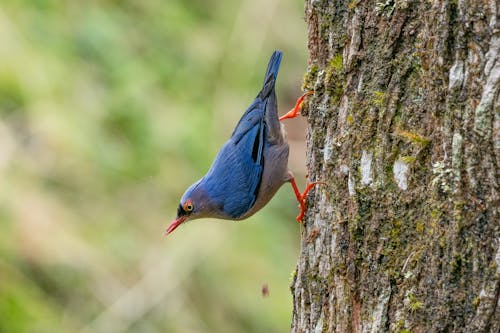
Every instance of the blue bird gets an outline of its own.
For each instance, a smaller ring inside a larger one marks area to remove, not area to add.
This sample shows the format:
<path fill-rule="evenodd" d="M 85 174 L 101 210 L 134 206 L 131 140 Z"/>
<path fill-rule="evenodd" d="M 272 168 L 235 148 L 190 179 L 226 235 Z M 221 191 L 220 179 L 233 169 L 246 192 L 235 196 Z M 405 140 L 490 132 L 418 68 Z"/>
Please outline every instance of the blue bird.
<path fill-rule="evenodd" d="M 313 92 L 308 92 L 300 97 L 292 110 L 278 119 L 275 84 L 282 57 L 282 52 L 276 50 L 270 58 L 264 79 L 263 87 L 251 105 L 247 109 L 238 123 L 230 138 L 222 147 L 206 175 L 187 189 L 180 201 L 176 218 L 165 231 L 167 235 L 174 231 L 181 224 L 189 220 L 204 218 L 214 218 L 232 220 L 241 220 L 249 217 L 266 205 L 285 182 L 290 182 L 293 188 L 301 209 L 297 221 L 301 221 L 306 210 L 305 199 L 308 192 L 318 182 L 309 184 L 303 194 L 299 191 L 292 174 L 287 168 L 289 151 L 285 133 L 279 121 L 297 116 L 304 98 Z"/>

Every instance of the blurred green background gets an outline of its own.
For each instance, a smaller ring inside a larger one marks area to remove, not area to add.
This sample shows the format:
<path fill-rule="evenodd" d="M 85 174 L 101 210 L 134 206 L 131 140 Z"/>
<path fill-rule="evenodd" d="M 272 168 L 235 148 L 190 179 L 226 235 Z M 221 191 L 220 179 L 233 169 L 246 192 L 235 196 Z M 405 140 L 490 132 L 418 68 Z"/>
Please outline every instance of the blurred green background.
<path fill-rule="evenodd" d="M 0 3 L 0 332 L 289 332 L 292 308 L 289 286 L 299 249 L 300 226 L 294 221 L 298 210 L 290 185 L 285 185 L 271 203 L 255 216 L 244 222 L 197 220 L 176 230 L 168 239 L 161 236 L 175 214 L 183 191 L 207 171 L 218 149 L 229 136 L 238 119 L 260 89 L 268 59 L 275 48 L 285 52 L 277 87 L 281 113 L 288 111 L 298 96 L 307 61 L 303 1 L 271 0 L 199 0 L 191 1 L 171 0 L 97 1 L 15 0 Z M 286 121 L 291 143 L 290 167 L 304 184 L 304 120 L 297 119 Z M 260 290 L 267 284 L 270 296 L 264 297 Z"/>

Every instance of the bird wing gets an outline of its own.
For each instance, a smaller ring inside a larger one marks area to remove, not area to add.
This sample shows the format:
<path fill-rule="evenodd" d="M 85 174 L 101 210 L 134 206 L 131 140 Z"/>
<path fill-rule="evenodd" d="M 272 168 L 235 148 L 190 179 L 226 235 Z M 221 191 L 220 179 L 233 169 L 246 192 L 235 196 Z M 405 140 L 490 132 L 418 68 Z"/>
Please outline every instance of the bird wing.
<path fill-rule="evenodd" d="M 220 150 L 211 168 L 205 177 L 206 186 L 209 190 L 211 199 L 219 205 L 221 210 L 231 218 L 237 218 L 249 210 L 255 202 L 261 181 L 264 160 L 263 158 L 264 140 L 266 128 L 264 120 L 265 101 L 257 101 L 252 104 L 240 121 L 232 136 Z"/>
<path fill-rule="evenodd" d="M 276 107 L 275 84 L 282 56 L 281 51 L 275 51 L 270 58 L 264 79 L 263 87 L 253 102 L 243 115 L 229 139 L 219 152 L 204 180 L 211 198 L 228 217 L 236 219 L 251 209 L 257 198 L 261 182 L 264 165 L 264 150 L 267 143 L 276 144 L 281 136 L 281 132 Z"/>

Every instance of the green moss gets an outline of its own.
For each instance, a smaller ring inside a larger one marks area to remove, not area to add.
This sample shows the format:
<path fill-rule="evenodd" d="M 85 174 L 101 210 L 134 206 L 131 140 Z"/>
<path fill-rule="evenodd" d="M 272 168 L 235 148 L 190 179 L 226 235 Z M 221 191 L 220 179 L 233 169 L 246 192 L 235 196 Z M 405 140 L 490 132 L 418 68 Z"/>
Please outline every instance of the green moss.
<path fill-rule="evenodd" d="M 343 58 L 341 53 L 339 52 L 330 60 L 328 68 L 326 69 L 325 84 L 325 90 L 330 94 L 331 98 L 331 104 L 337 104 L 344 92 L 344 86 L 345 76 L 343 72 Z"/>
<path fill-rule="evenodd" d="M 430 143 L 430 139 L 426 137 L 415 132 L 408 131 L 399 129 L 396 129 L 395 133 L 396 135 L 405 139 L 409 142 L 416 145 L 423 147 L 425 147 Z"/>
<path fill-rule="evenodd" d="M 402 223 L 400 220 L 398 220 L 393 223 L 393 227 L 390 232 L 391 242 L 394 241 L 398 240 L 399 237 L 401 233 L 401 229 Z"/>
<path fill-rule="evenodd" d="M 341 53 L 339 51 L 330 61 L 330 66 L 333 70 L 340 71 L 342 70 L 343 62 L 343 57 Z"/>
<path fill-rule="evenodd" d="M 439 240 L 439 244 L 441 248 L 444 248 L 446 245 L 446 239 L 444 237 L 440 237 Z"/>
<path fill-rule="evenodd" d="M 381 107 L 385 104 L 387 98 L 387 94 L 385 92 L 379 91 L 374 91 L 373 93 L 372 102 L 374 105 L 380 108 Z"/>
<path fill-rule="evenodd" d="M 405 323 L 403 319 L 399 319 L 395 324 L 396 331 L 397 330 L 399 330 L 405 327 Z M 400 332 L 402 331 L 397 331 Z"/>
<path fill-rule="evenodd" d="M 419 301 L 413 294 L 410 294 L 408 297 L 409 302 L 408 307 L 409 307 L 411 311 L 416 311 L 420 309 L 423 305 L 423 302 Z"/>
<path fill-rule="evenodd" d="M 403 156 L 399 158 L 401 159 L 400 160 L 407 164 L 411 164 L 415 162 L 416 158 L 417 157 L 411 156 Z"/>
<path fill-rule="evenodd" d="M 311 67 L 311 69 L 309 71 L 310 75 L 315 76 L 316 76 L 318 71 L 318 67 L 317 64 L 313 64 Z"/>
<path fill-rule="evenodd" d="M 356 8 L 359 3 L 360 0 L 353 0 L 348 4 L 348 8 L 351 12 L 352 11 Z"/>
<path fill-rule="evenodd" d="M 318 65 L 314 63 L 304 75 L 303 81 L 302 90 L 313 90 L 314 84 L 316 80 L 318 72 Z"/>
<path fill-rule="evenodd" d="M 362 241 L 363 239 L 363 233 L 361 227 L 361 223 L 362 217 L 358 214 L 355 218 L 349 221 L 348 228 L 351 238 L 355 241 Z"/>
<path fill-rule="evenodd" d="M 385 229 L 382 236 L 386 239 L 381 254 L 385 257 L 383 265 L 384 267 L 384 271 L 392 278 L 397 279 L 401 278 L 401 267 L 412 251 L 412 248 L 408 246 L 405 240 L 406 238 L 407 227 L 405 227 L 403 219 L 397 219 L 388 224 L 384 224 Z"/>
<path fill-rule="evenodd" d="M 431 218 L 435 219 L 439 219 L 442 213 L 441 210 L 435 209 L 433 209 L 430 214 L 431 216 Z"/>
<path fill-rule="evenodd" d="M 423 222 L 419 221 L 418 220 L 415 224 L 415 228 L 418 233 L 421 234 L 424 232 L 425 228 L 425 226 Z"/>

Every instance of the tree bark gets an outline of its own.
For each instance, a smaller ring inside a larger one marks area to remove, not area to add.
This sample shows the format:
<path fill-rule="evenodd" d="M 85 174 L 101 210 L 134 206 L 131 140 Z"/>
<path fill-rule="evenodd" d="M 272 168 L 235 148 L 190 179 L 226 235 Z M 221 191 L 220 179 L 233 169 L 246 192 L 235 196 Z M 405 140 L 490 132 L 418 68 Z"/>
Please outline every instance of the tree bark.
<path fill-rule="evenodd" d="M 308 211 L 302 227 L 301 253 L 292 284 L 294 303 L 292 332 L 499 332 L 500 253 L 498 171 L 500 159 L 500 31 L 499 4 L 497 0 L 384 0 L 372 1 L 350 0 L 307 0 L 305 9 L 309 40 L 310 62 L 304 85 L 305 90 L 315 90 L 302 111 L 309 121 L 307 158 L 310 181 L 325 181 L 329 185 L 316 187 L 308 197 Z"/>

